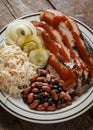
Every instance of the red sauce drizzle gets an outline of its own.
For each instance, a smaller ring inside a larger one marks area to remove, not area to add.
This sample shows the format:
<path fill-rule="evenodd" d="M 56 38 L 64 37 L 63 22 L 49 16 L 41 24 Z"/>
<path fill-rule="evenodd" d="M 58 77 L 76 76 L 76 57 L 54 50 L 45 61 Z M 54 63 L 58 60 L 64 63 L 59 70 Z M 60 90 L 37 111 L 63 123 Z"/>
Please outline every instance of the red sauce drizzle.
<path fill-rule="evenodd" d="M 80 37 L 76 34 L 77 33 L 73 31 L 72 34 L 73 32 L 73 37 L 75 38 L 76 42 L 76 46 L 78 50 L 80 55 L 84 61 L 88 66 L 93 67 L 93 66 L 90 60 L 90 56 L 87 50 L 82 44 L 83 40 L 82 42 L 82 38 L 81 40 Z"/>
<path fill-rule="evenodd" d="M 71 29 L 72 34 L 74 38 L 76 41 L 76 45 L 80 55 L 84 61 L 88 66 L 93 67 L 93 64 L 91 63 L 90 56 L 88 52 L 86 47 L 85 46 L 83 41 L 80 37 L 75 31 L 73 28 L 73 25 L 69 22 L 69 18 L 68 17 L 64 15 L 66 23 L 67 23 L 66 26 L 67 24 L 67 28 L 68 26 L 70 30 Z M 64 19 L 62 19 L 63 20 L 64 22 Z M 61 17 L 63 18 L 63 16 Z"/>
<path fill-rule="evenodd" d="M 42 39 L 43 37 L 45 47 L 51 51 L 56 57 L 57 58 L 60 60 L 61 60 L 61 55 L 60 57 L 59 51 L 57 47 L 47 34 L 46 32 L 42 32 Z"/>
<path fill-rule="evenodd" d="M 60 64 L 55 58 L 52 57 L 54 56 L 50 56 L 48 62 L 56 71 L 59 75 L 60 75 L 61 79 L 65 81 L 65 87 L 69 87 L 76 82 L 76 77 L 74 73 Z M 69 79 L 69 77 L 70 77 L 70 78 Z"/>
<path fill-rule="evenodd" d="M 41 20 L 43 20 L 49 24 L 50 25 L 54 27 L 55 29 L 57 27 L 61 20 L 61 17 L 56 15 L 52 18 L 51 19 L 48 15 L 47 17 L 47 14 L 45 14 L 49 12 L 43 12 Z M 52 13 L 52 15 L 53 15 L 53 14 Z M 54 21 L 56 22 L 53 22 Z"/>
<path fill-rule="evenodd" d="M 81 67 L 82 69 L 86 69 L 86 67 L 84 63 L 80 61 L 80 59 L 76 54 L 70 43 L 70 42 L 66 34 L 64 33 L 66 32 L 64 32 L 58 28 L 57 29 L 57 30 L 60 34 L 62 37 L 64 41 L 66 46 L 67 46 L 68 49 L 69 47 L 70 53 L 76 64 L 79 70 Z"/>

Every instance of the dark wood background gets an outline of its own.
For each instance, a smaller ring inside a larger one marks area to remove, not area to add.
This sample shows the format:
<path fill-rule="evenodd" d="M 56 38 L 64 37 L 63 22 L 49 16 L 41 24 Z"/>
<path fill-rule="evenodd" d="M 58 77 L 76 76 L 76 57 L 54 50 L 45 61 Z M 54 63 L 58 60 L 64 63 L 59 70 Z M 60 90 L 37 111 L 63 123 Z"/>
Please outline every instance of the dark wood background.
<path fill-rule="evenodd" d="M 50 8 L 59 9 L 65 13 L 76 18 L 81 21 L 88 25 L 89 27 L 93 29 L 93 0 L 49 0 L 51 1 L 47 0 L 0 0 L 0 29 L 1 29 L 7 24 L 13 20 L 24 15 L 34 13 L 32 12 L 37 12 L 42 9 L 46 9 Z M 0 106 L 0 130 L 53 130 L 51 129 L 56 130 L 93 130 L 93 107 L 86 112 L 80 116 L 76 118 L 69 121 L 67 121 L 63 123 L 54 124 L 48 125 L 31 123 L 24 121 L 15 117 L 6 111 Z"/>

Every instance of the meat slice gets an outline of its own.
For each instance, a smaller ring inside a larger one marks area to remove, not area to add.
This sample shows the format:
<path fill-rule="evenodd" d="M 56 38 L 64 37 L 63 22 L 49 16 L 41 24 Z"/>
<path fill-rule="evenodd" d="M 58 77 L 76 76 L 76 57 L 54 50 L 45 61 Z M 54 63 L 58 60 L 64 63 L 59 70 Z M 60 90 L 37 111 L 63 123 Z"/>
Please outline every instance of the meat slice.
<path fill-rule="evenodd" d="M 62 37 L 64 41 L 64 43 L 69 50 L 70 48 L 70 54 L 71 56 L 74 60 L 76 64 L 76 68 L 75 70 L 77 74 L 79 74 L 79 78 L 80 76 L 82 80 L 85 76 L 86 77 L 85 80 L 86 78 L 85 82 L 89 80 L 90 80 L 91 83 L 93 78 L 92 76 L 93 72 L 93 57 L 92 59 L 85 45 L 82 36 L 81 38 L 81 33 L 77 25 L 74 20 L 73 20 L 66 15 L 60 11 L 56 10 L 46 10 L 48 11 L 43 10 L 42 12 L 41 10 L 41 21 L 45 21 L 47 24 L 51 26 L 59 32 Z M 79 73 L 78 72 L 79 70 Z"/>
<path fill-rule="evenodd" d="M 75 66 L 74 69 L 74 73 L 75 71 L 77 75 L 78 74 L 81 79 L 83 79 L 84 79 L 84 76 L 86 77 L 84 81 L 81 83 L 85 83 L 84 82 L 85 81 L 86 82 L 88 78 L 88 70 L 86 65 L 82 59 L 80 57 L 77 50 L 76 49 L 74 45 L 75 40 L 74 39 L 71 33 L 71 31 L 69 31 L 69 30 L 66 26 L 64 22 L 64 24 L 63 23 L 59 24 L 59 25 L 57 29 L 60 34 L 62 37 L 64 41 L 65 46 L 69 49 L 70 55 L 74 61 Z"/>
<path fill-rule="evenodd" d="M 60 76 L 63 81 L 64 81 L 64 85 L 65 89 L 71 90 L 69 89 L 72 88 L 73 88 L 73 92 L 74 90 L 75 92 L 75 88 L 77 81 L 76 75 L 70 70 L 65 67 L 59 62 L 58 61 L 53 55 L 50 55 L 48 63 L 53 67 Z M 71 91 L 69 92 L 72 92 L 72 89 Z"/>
<path fill-rule="evenodd" d="M 55 28 L 57 28 L 61 22 L 62 25 L 63 21 L 65 23 L 67 28 L 70 30 L 71 30 L 72 35 L 74 39 L 71 41 L 75 41 L 74 43 L 74 47 L 75 45 L 81 57 L 87 65 L 92 66 L 93 66 L 93 59 L 91 58 L 87 49 L 81 36 L 81 33 L 77 25 L 74 20 L 73 20 L 66 15 L 60 11 L 56 10 L 50 10 L 44 11 L 45 10 L 41 11 L 41 17 L 40 15 L 41 20 L 45 21 L 45 22 Z M 68 29 L 67 31 L 65 27 L 65 29 L 68 34 Z M 71 35 L 69 32 L 70 36 L 71 36 Z M 83 55 L 82 53 L 83 51 Z"/>
<path fill-rule="evenodd" d="M 40 21 L 33 21 L 34 26 L 36 27 L 40 34 L 44 42 L 45 47 L 49 50 L 50 55 L 48 63 L 54 68 L 64 82 L 64 86 L 70 93 L 74 92 L 75 93 L 79 93 L 81 90 L 81 86 L 87 83 L 93 84 L 93 59 L 90 55 L 85 45 L 83 38 L 79 29 L 75 21 L 70 18 L 66 15 L 60 11 L 56 10 L 42 10 L 40 16 Z"/>
<path fill-rule="evenodd" d="M 79 36 L 80 34 L 80 32 L 74 20 L 71 20 L 68 16 L 61 12 L 62 11 L 56 10 L 51 9 L 49 10 L 42 10 L 41 13 L 40 17 L 41 21 L 45 21 L 47 23 L 51 26 L 55 28 L 60 24 L 60 22 L 64 21 L 66 23 L 67 27 L 67 28 L 71 29 L 75 29 L 74 30 Z M 72 27 L 71 25 L 72 23 Z"/>

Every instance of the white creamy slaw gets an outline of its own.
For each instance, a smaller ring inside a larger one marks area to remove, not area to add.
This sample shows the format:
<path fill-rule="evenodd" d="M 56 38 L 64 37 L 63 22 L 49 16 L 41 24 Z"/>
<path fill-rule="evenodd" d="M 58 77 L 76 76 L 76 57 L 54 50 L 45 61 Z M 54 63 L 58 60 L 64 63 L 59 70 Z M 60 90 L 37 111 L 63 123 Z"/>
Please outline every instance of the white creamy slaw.
<path fill-rule="evenodd" d="M 20 94 L 23 89 L 30 84 L 30 80 L 31 78 L 36 72 L 37 67 L 31 63 L 30 63 L 26 53 L 25 53 L 20 49 L 21 48 L 15 45 L 12 45 L 0 44 L 0 89 L 4 90 L 4 91 L 10 95 L 17 97 L 20 97 Z"/>

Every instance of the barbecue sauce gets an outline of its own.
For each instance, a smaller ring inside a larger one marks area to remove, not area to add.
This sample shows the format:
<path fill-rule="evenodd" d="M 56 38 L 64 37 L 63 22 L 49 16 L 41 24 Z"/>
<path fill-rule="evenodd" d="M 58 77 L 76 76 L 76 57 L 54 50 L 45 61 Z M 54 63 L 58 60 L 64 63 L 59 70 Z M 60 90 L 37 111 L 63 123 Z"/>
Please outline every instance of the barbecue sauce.
<path fill-rule="evenodd" d="M 69 30 L 71 30 L 73 36 L 76 42 L 75 43 L 76 46 L 81 57 L 85 63 L 86 63 L 87 67 L 93 67 L 93 63 L 92 63 L 88 52 L 86 47 L 85 47 L 83 42 L 79 35 L 80 34 L 76 34 L 78 33 L 74 30 L 73 25 L 72 25 L 70 20 L 69 17 L 68 17 L 64 14 L 63 13 L 59 15 L 58 15 L 54 13 L 54 15 L 52 12 L 52 16 L 53 15 L 51 19 L 47 15 L 43 14 L 42 16 L 42 20 L 44 20 L 45 21 L 55 29 L 57 29 L 57 28 L 61 21 L 62 23 L 62 21 L 65 22 L 66 25 Z M 66 45 L 67 45 L 68 48 L 72 48 L 71 47 L 68 40 L 66 35 L 61 33 L 62 36 L 64 40 Z M 82 67 L 86 67 L 83 65 L 85 64 L 81 65 Z M 78 60 L 76 56 L 76 58 L 78 61 L 79 59 L 78 57 Z M 51 14 L 51 11 L 50 12 Z M 74 55 L 75 57 L 75 54 Z"/>
<path fill-rule="evenodd" d="M 46 22 L 40 22 L 40 24 L 37 24 L 37 27 L 41 28 L 41 34 L 44 41 L 44 44 L 45 46 L 53 55 L 49 57 L 49 59 L 48 63 L 54 68 L 61 78 L 61 79 L 65 81 L 65 87 L 69 87 L 77 82 L 77 80 L 75 72 L 76 71 L 83 70 L 81 69 L 88 71 L 90 75 L 91 79 L 93 76 L 93 65 L 90 58 L 89 54 L 86 47 L 85 47 L 83 42 L 79 35 L 80 35 L 74 28 L 71 22 L 70 18 L 63 14 L 58 15 L 54 14 L 51 15 L 54 15 L 50 18 L 45 12 L 43 13 L 45 14 L 41 15 L 41 20 L 43 20 Z M 71 63 L 71 60 L 66 52 L 62 46 L 57 39 L 57 37 L 52 33 L 54 32 L 50 31 L 54 29 L 57 30 L 60 34 L 65 43 L 65 45 L 69 50 L 72 58 L 73 58 L 76 65 L 76 67 L 74 70 L 72 67 L 72 69 L 64 66 L 59 62 L 60 60 L 64 62 L 62 63 L 68 62 L 66 63 Z M 74 43 L 78 51 L 80 56 L 81 56 L 82 60 L 80 59 L 71 45 L 67 35 L 63 32 L 59 30 L 58 26 L 60 23 L 61 22 L 65 22 L 66 26 L 71 32 L 73 36 L 74 40 L 75 38 L 75 43 Z M 54 55 L 55 56 L 57 58 L 54 58 Z"/>
<path fill-rule="evenodd" d="M 65 87 L 69 87 L 75 83 L 76 83 L 76 75 L 70 70 L 61 65 L 55 58 L 54 59 L 52 55 L 50 55 L 48 62 L 56 71 L 59 75 L 64 82 L 65 80 Z"/>
<path fill-rule="evenodd" d="M 76 44 L 78 48 L 78 50 L 80 54 L 80 55 L 84 61 L 85 63 L 86 61 L 86 65 L 88 62 L 88 65 L 91 65 L 90 57 L 89 56 L 86 48 L 82 45 L 83 43 L 82 44 L 82 39 L 80 37 L 76 32 L 73 27 L 73 26 L 69 20 L 69 16 L 68 18 L 66 15 L 62 13 L 63 14 L 58 15 L 54 13 L 54 15 L 52 12 L 52 16 L 53 15 L 51 19 L 49 19 L 51 18 L 44 14 L 42 16 L 42 20 L 46 21 L 47 23 L 53 27 L 55 28 L 53 29 L 57 28 L 60 23 L 61 21 L 62 23 L 62 21 L 66 23 L 67 29 L 68 27 L 71 31 L 75 40 L 76 40 Z M 65 35 L 64 36 L 66 39 Z M 51 11 L 50 12 L 51 14 Z"/>

